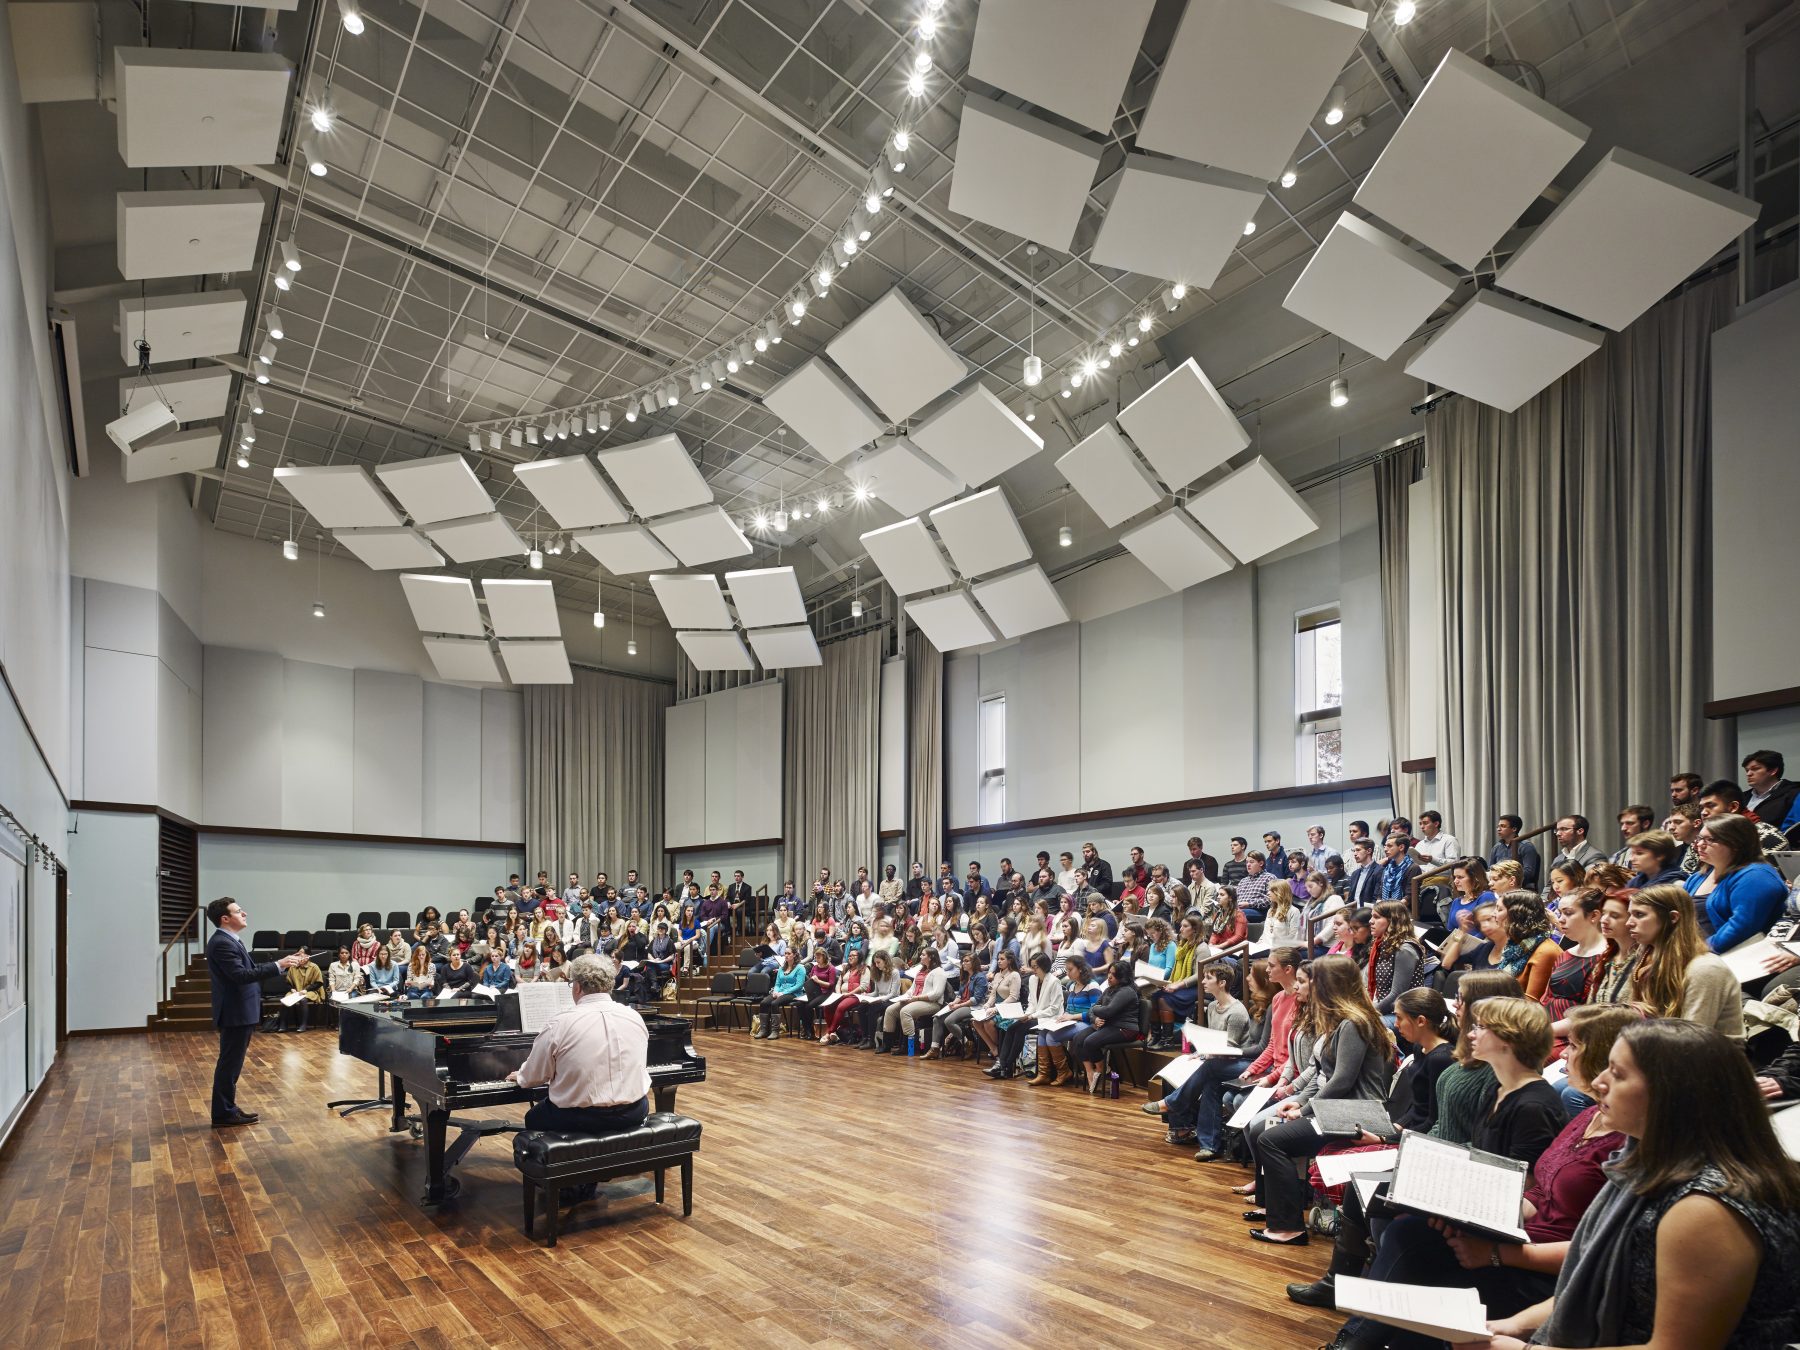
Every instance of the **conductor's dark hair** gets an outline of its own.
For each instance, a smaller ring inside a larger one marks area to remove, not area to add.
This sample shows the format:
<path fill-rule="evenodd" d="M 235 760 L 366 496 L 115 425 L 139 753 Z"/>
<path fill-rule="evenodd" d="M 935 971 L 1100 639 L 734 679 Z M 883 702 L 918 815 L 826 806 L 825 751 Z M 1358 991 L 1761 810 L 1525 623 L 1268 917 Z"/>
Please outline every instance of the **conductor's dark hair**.
<path fill-rule="evenodd" d="M 236 902 L 233 897 L 225 896 L 216 899 L 208 904 L 206 912 L 208 920 L 216 927 L 222 925 L 222 921 L 231 906 Z"/>

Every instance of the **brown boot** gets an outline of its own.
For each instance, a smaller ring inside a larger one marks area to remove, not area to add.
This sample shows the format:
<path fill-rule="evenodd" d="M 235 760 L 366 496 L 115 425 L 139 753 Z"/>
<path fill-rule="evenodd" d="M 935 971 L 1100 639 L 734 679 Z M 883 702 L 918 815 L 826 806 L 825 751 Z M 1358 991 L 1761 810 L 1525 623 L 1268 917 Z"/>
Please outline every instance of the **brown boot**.
<path fill-rule="evenodd" d="M 926 1060 L 936 1060 L 942 1058 L 942 1054 L 939 1048 L 935 1046 L 928 1050 L 922 1058 Z"/>
<path fill-rule="evenodd" d="M 1028 1081 L 1028 1086 L 1045 1086 L 1051 1084 L 1054 1065 L 1054 1057 L 1060 1052 L 1048 1047 L 1040 1047 L 1037 1057 L 1036 1075 Z"/>
<path fill-rule="evenodd" d="M 1052 1086 L 1060 1086 L 1069 1082 L 1074 1078 L 1074 1068 L 1067 1051 L 1059 1047 L 1054 1050 L 1056 1071 L 1051 1083 Z"/>

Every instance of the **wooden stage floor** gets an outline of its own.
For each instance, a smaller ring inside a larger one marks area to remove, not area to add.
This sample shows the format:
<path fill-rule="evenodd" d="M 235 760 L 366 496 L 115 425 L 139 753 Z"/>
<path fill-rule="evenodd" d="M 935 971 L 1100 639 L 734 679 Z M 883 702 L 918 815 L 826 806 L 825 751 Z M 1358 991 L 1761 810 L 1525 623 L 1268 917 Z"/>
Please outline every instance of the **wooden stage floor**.
<path fill-rule="evenodd" d="M 1280 1286 L 1324 1268 L 1328 1246 L 1283 1252 L 1248 1241 L 1234 1166 L 1196 1165 L 1137 1110 L 1141 1092 L 1113 1101 L 987 1080 L 964 1061 L 925 1063 L 791 1040 L 755 1042 L 742 1032 L 699 1034 L 709 1080 L 679 1092 L 679 1107 L 705 1123 L 693 1218 L 681 1219 L 677 1177 L 662 1209 L 647 1199 L 648 1180 L 568 1213 L 559 1247 L 548 1251 L 523 1237 L 520 1189 L 506 1136 L 482 1141 L 462 1166 L 463 1194 L 436 1215 L 419 1209 L 423 1151 L 375 1110 L 342 1120 L 322 1103 L 372 1091 L 373 1070 L 337 1055 L 334 1031 L 254 1037 L 239 1100 L 264 1118 L 255 1126 L 215 1133 L 205 1119 L 216 1041 L 193 1032 L 71 1039 L 0 1163 L 0 1346 L 576 1346 L 685 1350 L 719 1347 L 1135 1346 L 1312 1347 L 1331 1337 L 1338 1319 L 1290 1304 Z"/>

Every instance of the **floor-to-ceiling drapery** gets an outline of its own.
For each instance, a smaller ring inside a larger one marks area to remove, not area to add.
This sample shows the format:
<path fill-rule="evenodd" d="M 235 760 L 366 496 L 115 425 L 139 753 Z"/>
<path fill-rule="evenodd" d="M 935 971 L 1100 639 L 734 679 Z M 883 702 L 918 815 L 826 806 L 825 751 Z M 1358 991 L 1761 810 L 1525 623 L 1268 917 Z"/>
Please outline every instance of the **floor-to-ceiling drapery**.
<path fill-rule="evenodd" d="M 909 862 L 916 860 L 924 864 L 928 876 L 935 876 L 937 862 L 946 859 L 944 824 L 943 772 L 944 762 L 944 657 L 918 629 L 908 629 L 906 658 L 906 771 L 905 852 L 900 873 L 907 876 Z"/>
<path fill-rule="evenodd" d="M 1411 542 L 1409 524 L 1410 490 L 1426 462 L 1423 443 L 1414 443 L 1377 462 L 1374 468 L 1389 735 L 1390 783 L 1396 813 L 1414 822 L 1424 805 L 1423 785 L 1417 775 L 1404 773 L 1412 692 L 1409 670 L 1410 628 L 1408 603 Z"/>
<path fill-rule="evenodd" d="M 857 866 L 869 866 L 872 875 L 879 874 L 879 767 L 880 677 L 884 634 L 877 630 L 822 646 L 822 665 L 786 671 L 784 806 L 786 870 L 805 890 L 819 867 L 830 867 L 833 877 L 850 878 Z"/>

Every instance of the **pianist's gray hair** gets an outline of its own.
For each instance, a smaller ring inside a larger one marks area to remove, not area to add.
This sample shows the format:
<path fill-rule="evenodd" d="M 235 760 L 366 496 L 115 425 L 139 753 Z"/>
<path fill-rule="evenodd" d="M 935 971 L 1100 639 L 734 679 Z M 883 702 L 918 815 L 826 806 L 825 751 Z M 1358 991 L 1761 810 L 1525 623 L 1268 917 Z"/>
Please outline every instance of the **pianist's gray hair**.
<path fill-rule="evenodd" d="M 578 957 L 568 963 L 566 969 L 569 980 L 584 995 L 598 993 L 611 993 L 615 985 L 617 969 L 612 961 L 600 955 L 590 953 Z"/>

